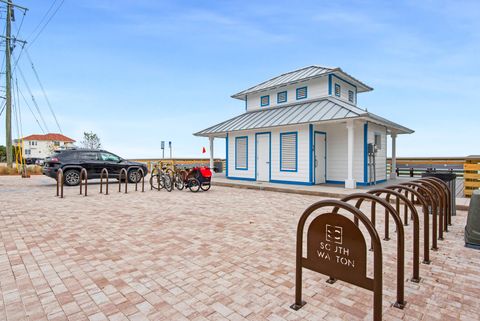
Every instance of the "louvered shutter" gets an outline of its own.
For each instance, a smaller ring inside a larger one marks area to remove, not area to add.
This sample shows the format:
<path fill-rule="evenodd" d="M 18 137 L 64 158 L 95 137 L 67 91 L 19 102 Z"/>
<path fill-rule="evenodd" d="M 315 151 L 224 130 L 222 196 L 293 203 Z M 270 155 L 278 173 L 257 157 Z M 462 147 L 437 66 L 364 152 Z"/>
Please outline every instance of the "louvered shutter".
<path fill-rule="evenodd" d="M 236 140 L 236 169 L 247 169 L 247 157 L 248 153 L 247 150 L 248 146 L 248 142 L 247 137 L 237 137 Z"/>
<path fill-rule="evenodd" d="M 307 87 L 300 87 L 302 88 L 297 88 L 296 93 L 296 98 L 298 99 L 302 99 L 307 98 Z"/>
<path fill-rule="evenodd" d="M 281 135 L 281 171 L 297 171 L 297 133 L 286 133 Z"/>

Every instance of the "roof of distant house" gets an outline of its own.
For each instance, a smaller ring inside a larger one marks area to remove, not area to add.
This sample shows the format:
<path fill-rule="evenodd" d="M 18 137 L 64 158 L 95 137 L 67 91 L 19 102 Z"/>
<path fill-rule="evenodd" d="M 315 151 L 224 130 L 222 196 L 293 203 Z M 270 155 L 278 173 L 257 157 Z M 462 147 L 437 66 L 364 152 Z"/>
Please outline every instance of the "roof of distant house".
<path fill-rule="evenodd" d="M 364 92 L 373 90 L 374 89 L 345 72 L 339 67 L 334 68 L 315 65 L 312 65 L 289 72 L 283 74 L 270 79 L 233 95 L 230 97 L 245 100 L 245 95 L 268 90 L 283 86 L 289 85 L 308 80 L 332 74 L 337 74 L 356 84 L 358 88 L 358 92 Z"/>
<path fill-rule="evenodd" d="M 76 141 L 64 135 L 56 133 L 49 133 L 43 135 L 39 134 L 35 134 L 24 137 L 23 136 L 23 140 L 32 141 L 55 141 L 70 142 L 72 143 Z"/>

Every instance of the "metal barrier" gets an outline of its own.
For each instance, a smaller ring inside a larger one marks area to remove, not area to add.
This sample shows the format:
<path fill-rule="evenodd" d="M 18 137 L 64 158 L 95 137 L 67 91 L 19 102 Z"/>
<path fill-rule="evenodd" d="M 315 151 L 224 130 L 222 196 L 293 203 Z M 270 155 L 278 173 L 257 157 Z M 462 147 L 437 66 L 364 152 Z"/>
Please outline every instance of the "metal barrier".
<path fill-rule="evenodd" d="M 357 208 L 347 203 L 336 200 L 324 200 L 315 203 L 306 209 L 299 221 L 297 230 L 296 259 L 295 302 L 290 308 L 297 310 L 304 306 L 306 302 L 302 301 L 302 268 L 306 268 L 319 273 L 329 275 L 330 279 L 339 279 L 366 289 L 373 291 L 373 316 L 375 321 L 380 321 L 382 317 L 382 252 L 381 241 L 375 228 L 367 217 Z M 359 227 L 345 216 L 330 212 L 318 215 L 309 225 L 307 233 L 307 257 L 303 258 L 303 237 L 305 224 L 310 215 L 317 210 L 326 207 L 340 208 L 352 214 L 356 218 L 361 221 L 367 230 L 372 240 L 373 250 L 373 278 L 369 278 L 366 273 L 367 254 L 365 238 Z"/>
<path fill-rule="evenodd" d="M 85 168 L 82 168 L 80 172 L 80 195 L 82 195 L 82 188 L 83 180 L 85 180 L 85 192 L 84 196 L 86 197 L 87 196 L 88 180 L 88 176 L 87 172 Z"/>
<path fill-rule="evenodd" d="M 63 198 L 63 193 L 64 181 L 63 170 L 58 168 L 56 178 L 56 196 L 60 196 L 60 198 Z"/>
<path fill-rule="evenodd" d="M 100 194 L 104 193 L 103 192 L 103 179 L 105 175 L 106 181 L 105 195 L 108 195 L 109 181 L 109 174 L 107 169 L 105 168 L 103 168 L 101 172 L 100 179 Z"/>
<path fill-rule="evenodd" d="M 141 172 L 142 184 L 142 192 L 146 191 L 144 189 L 144 183 L 145 185 L 144 178 L 145 174 L 142 168 L 138 168 L 137 172 L 137 174 L 139 170 Z M 138 191 L 138 179 L 136 179 L 135 182 L 135 191 Z"/>
<path fill-rule="evenodd" d="M 121 188 L 122 178 L 123 176 L 125 179 L 125 194 L 127 193 L 128 185 L 128 174 L 125 168 L 122 168 L 120 171 L 118 181 L 119 179 L 118 192 L 121 192 Z M 123 174 L 125 175 L 122 175 Z"/>

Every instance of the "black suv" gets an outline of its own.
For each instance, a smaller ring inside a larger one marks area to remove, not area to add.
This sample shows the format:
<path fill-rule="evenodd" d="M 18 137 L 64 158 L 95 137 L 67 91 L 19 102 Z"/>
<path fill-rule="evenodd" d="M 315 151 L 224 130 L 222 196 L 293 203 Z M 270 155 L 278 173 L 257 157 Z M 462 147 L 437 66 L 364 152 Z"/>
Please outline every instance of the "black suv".
<path fill-rule="evenodd" d="M 104 150 L 82 149 L 69 149 L 63 150 L 55 151 L 53 155 L 45 159 L 45 163 L 43 169 L 43 174 L 56 179 L 58 169 L 63 169 L 64 183 L 70 186 L 78 185 L 80 181 L 80 172 L 82 168 L 86 169 L 88 175 L 88 179 L 99 179 L 103 168 L 108 169 L 109 178 L 118 178 L 122 168 L 127 169 L 127 176 L 130 183 L 138 182 L 141 178 L 139 167 L 143 170 L 145 176 L 148 171 L 146 164 L 126 160 L 116 155 Z"/>

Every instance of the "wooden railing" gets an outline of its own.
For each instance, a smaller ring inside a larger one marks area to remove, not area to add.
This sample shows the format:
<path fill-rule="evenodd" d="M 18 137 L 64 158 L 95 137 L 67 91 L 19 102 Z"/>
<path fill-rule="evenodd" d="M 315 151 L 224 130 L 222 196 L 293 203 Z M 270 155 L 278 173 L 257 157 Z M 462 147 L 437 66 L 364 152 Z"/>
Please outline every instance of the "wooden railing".
<path fill-rule="evenodd" d="M 210 162 L 209 158 L 171 158 L 173 159 L 167 158 L 153 158 L 149 159 L 130 159 L 133 161 L 140 162 L 146 164 L 149 170 L 154 167 L 152 166 L 161 162 L 165 165 L 169 166 L 173 165 L 184 168 L 190 168 L 196 166 L 209 166 L 209 162 Z M 216 158 L 214 160 L 214 165 L 215 169 L 221 171 L 225 171 L 225 160 Z"/>

